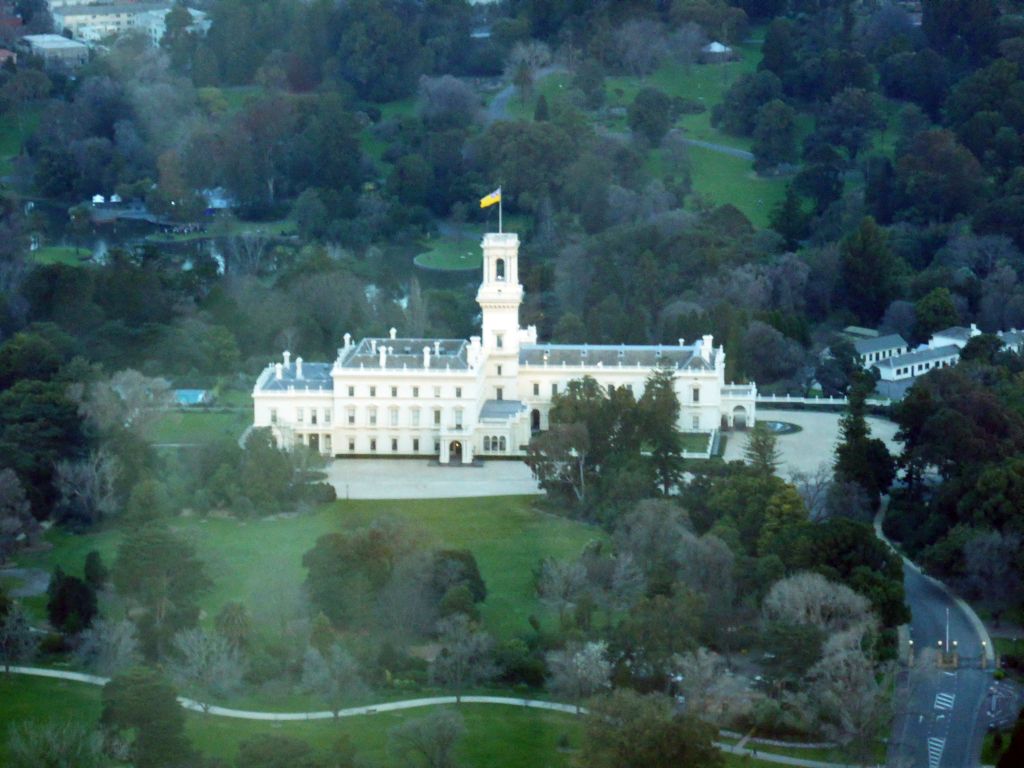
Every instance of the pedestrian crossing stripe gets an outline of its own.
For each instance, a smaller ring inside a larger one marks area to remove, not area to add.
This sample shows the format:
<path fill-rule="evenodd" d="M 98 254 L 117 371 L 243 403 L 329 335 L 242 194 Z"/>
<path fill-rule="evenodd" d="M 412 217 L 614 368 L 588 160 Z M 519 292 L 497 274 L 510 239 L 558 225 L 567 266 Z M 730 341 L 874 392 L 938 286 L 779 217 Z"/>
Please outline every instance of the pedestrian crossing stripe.
<path fill-rule="evenodd" d="M 945 739 L 937 737 L 930 737 L 927 742 L 928 754 L 928 760 L 929 768 L 938 768 L 944 749 Z"/>
<path fill-rule="evenodd" d="M 949 710 L 953 709 L 955 698 L 955 694 L 943 693 L 938 693 L 935 698 L 934 708 L 940 710 Z"/>

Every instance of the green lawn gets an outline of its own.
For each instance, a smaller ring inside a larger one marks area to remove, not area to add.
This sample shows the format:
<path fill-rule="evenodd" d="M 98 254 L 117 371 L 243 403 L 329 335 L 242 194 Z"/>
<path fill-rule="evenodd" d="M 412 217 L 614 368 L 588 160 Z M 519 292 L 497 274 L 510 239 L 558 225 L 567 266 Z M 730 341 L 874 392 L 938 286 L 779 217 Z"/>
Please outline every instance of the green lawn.
<path fill-rule="evenodd" d="M 473 768 L 561 768 L 568 766 L 581 741 L 581 722 L 572 715 L 492 705 L 463 705 L 457 708 L 465 719 L 466 731 L 460 750 L 460 764 Z M 329 721 L 262 723 L 188 713 L 187 730 L 193 745 L 206 754 L 234 762 L 240 742 L 254 735 L 267 734 L 286 736 L 303 740 L 320 749 L 328 749 L 341 737 L 348 737 L 358 752 L 378 764 L 391 765 L 387 751 L 388 731 L 397 724 L 429 714 L 432 708 Z M 92 724 L 98 721 L 101 708 L 101 688 L 92 685 L 28 677 L 0 675 L 0 726 L 23 721 L 70 720 Z M 748 757 L 725 754 L 727 768 L 767 768 L 776 765 Z M 8 733 L 6 727 L 0 727 L 0 764 L 4 763 Z M 558 747 L 564 737 L 568 739 L 568 750 Z"/>
<path fill-rule="evenodd" d="M 452 271 L 472 270 L 480 268 L 482 261 L 482 253 L 480 247 L 480 237 L 475 235 L 461 238 L 449 237 L 439 237 L 423 241 L 423 247 L 428 249 L 414 257 L 415 265 L 430 269 Z"/>
<path fill-rule="evenodd" d="M 695 452 L 702 451 L 706 451 L 708 447 L 708 443 L 710 439 L 710 433 L 694 433 L 686 432 L 681 434 L 682 442 L 682 450 L 687 451 Z"/>
<path fill-rule="evenodd" d="M 559 750 L 557 744 L 561 734 L 567 734 L 572 747 L 579 746 L 580 724 L 572 715 L 496 706 L 463 705 L 459 709 L 465 719 L 467 729 L 461 748 L 461 761 L 464 765 L 494 768 L 534 768 L 538 766 L 568 766 L 570 754 Z M 204 753 L 234 762 L 239 742 L 258 734 L 282 735 L 304 740 L 320 749 L 328 749 L 339 737 L 347 736 L 358 751 L 380 764 L 390 765 L 386 749 L 389 729 L 401 722 L 428 714 L 432 709 L 417 710 L 338 720 L 273 724 L 189 714 L 187 728 L 192 743 Z M 94 724 L 99 718 L 101 689 L 90 685 L 15 676 L 7 678 L 0 675 L 0 725 L 25 720 L 77 720 Z M 7 728 L 0 729 L 0 764 L 4 763 Z"/>
<path fill-rule="evenodd" d="M 994 637 L 993 641 L 995 652 L 1000 655 L 1010 654 L 1018 656 L 1024 656 L 1024 638 L 1013 639 L 1002 637 Z"/>
<path fill-rule="evenodd" d="M 248 606 L 257 629 L 269 634 L 277 629 L 282 618 L 293 615 L 305 573 L 300 560 L 321 534 L 362 525 L 384 515 L 416 525 L 432 543 L 440 546 L 470 549 L 476 557 L 490 594 L 482 607 L 483 620 L 492 633 L 501 639 L 529 633 L 529 615 L 553 622 L 554 613 L 538 602 L 533 589 L 532 570 L 546 556 L 569 557 L 578 555 L 589 541 L 604 535 L 599 529 L 535 511 L 529 497 L 497 497 L 489 498 L 393 501 L 340 501 L 309 514 L 286 518 L 253 520 L 182 518 L 172 521 L 175 528 L 194 542 L 215 586 L 200 602 L 208 621 L 227 601 L 240 600 Z M 116 529 L 77 536 L 53 529 L 47 536 L 54 549 L 20 557 L 19 564 L 52 570 L 58 563 L 69 573 L 81 573 L 88 550 L 97 548 L 108 562 L 112 562 L 120 534 Z"/>
<path fill-rule="evenodd" d="M 73 246 L 55 245 L 51 246 L 44 246 L 29 254 L 29 260 L 41 265 L 60 264 L 75 266 L 81 265 L 91 257 L 91 250 L 87 248 L 77 248 Z"/>
<path fill-rule="evenodd" d="M 193 444 L 211 443 L 226 439 L 237 439 L 252 421 L 251 411 L 226 412 L 198 410 L 191 411 L 173 410 L 165 413 L 149 425 L 145 435 L 146 439 L 154 443 Z"/>
<path fill-rule="evenodd" d="M 12 161 L 21 151 L 22 146 L 25 140 L 34 133 L 38 126 L 42 105 L 29 105 L 8 112 L 0 118 L 0 176 L 10 174 L 13 170 Z"/>
<path fill-rule="evenodd" d="M 770 178 L 761 177 L 755 174 L 749 161 L 726 155 L 704 148 L 691 146 L 689 152 L 691 164 L 694 191 L 713 203 L 718 205 L 730 203 L 743 213 L 755 226 L 762 227 L 767 225 L 769 215 L 773 207 L 784 198 L 787 179 L 774 177 Z"/>
<path fill-rule="evenodd" d="M 414 263 L 422 268 L 450 271 L 456 271 L 480 269 L 482 257 L 480 245 L 484 233 L 497 230 L 497 210 L 492 206 L 493 215 L 489 222 L 457 225 L 458 234 L 454 233 L 436 236 L 422 241 L 421 246 L 424 250 L 414 257 Z M 503 230 L 510 232 L 523 232 L 527 222 L 527 216 L 519 214 L 504 217 Z"/>

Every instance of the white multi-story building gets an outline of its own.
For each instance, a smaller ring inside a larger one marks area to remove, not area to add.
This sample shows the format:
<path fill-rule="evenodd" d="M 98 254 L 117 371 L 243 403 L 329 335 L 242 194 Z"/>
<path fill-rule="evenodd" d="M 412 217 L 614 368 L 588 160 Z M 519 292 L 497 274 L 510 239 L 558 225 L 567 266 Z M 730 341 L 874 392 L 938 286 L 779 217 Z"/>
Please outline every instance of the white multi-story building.
<path fill-rule="evenodd" d="M 667 364 L 675 368 L 675 390 L 681 406 L 679 426 L 684 431 L 711 433 L 722 427 L 745 427 L 755 420 L 756 385 L 725 385 L 725 351 L 709 335 L 691 344 L 664 346 L 547 344 L 538 342 L 536 327 L 519 327 L 519 312 L 524 290 L 518 279 L 518 235 L 490 233 L 483 238 L 483 278 L 477 297 L 482 313 L 482 333 L 467 340 L 403 338 L 392 328 L 389 337 L 354 340 L 347 333 L 334 363 L 308 363 L 285 352 L 280 362 L 268 364 L 258 378 L 253 393 L 255 427 L 272 427 L 280 444 L 289 447 L 300 443 L 333 457 L 380 455 L 436 457 L 441 463 L 469 463 L 476 457 L 523 456 L 532 433 L 548 428 L 552 400 L 572 380 L 590 376 L 605 387 L 627 387 L 639 398 L 653 369 Z"/>

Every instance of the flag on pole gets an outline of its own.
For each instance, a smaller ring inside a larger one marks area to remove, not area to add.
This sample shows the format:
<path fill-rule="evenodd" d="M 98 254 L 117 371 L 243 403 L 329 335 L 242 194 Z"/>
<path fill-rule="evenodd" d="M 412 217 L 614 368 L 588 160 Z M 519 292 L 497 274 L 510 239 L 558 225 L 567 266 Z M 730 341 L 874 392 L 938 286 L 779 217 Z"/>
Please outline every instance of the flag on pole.
<path fill-rule="evenodd" d="M 485 208 L 501 202 L 501 189 L 500 187 L 480 200 L 480 207 Z"/>

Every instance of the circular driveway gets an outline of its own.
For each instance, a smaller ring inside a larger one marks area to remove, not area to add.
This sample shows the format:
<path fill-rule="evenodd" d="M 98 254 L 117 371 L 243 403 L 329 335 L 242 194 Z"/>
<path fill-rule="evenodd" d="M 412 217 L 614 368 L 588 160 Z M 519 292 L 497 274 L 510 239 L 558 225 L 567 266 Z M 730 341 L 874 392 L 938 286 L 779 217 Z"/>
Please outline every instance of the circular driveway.
<path fill-rule="evenodd" d="M 757 407 L 756 416 L 759 421 L 780 421 L 799 425 L 803 430 L 792 434 L 779 435 L 776 441 L 782 456 L 778 474 L 784 478 L 795 471 L 813 473 L 823 464 L 832 465 L 835 448 L 839 440 L 839 420 L 843 414 L 816 411 L 779 410 Z M 890 420 L 869 416 L 867 420 L 872 436 L 883 439 L 892 454 L 898 455 L 902 445 L 893 439 L 898 426 Z M 744 432 L 729 432 L 724 457 L 725 461 L 742 460 L 749 436 Z"/>
<path fill-rule="evenodd" d="M 334 459 L 326 468 L 327 480 L 335 487 L 338 499 L 410 499 L 472 497 L 536 494 L 541 492 L 528 467 L 521 460 L 484 461 L 478 466 L 442 466 L 424 459 Z"/>

